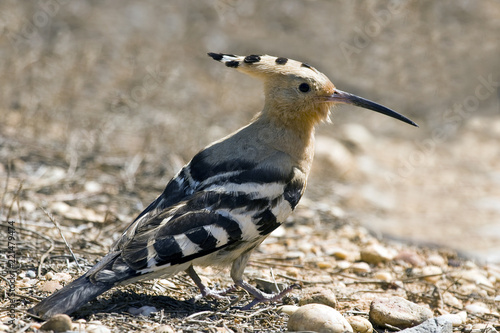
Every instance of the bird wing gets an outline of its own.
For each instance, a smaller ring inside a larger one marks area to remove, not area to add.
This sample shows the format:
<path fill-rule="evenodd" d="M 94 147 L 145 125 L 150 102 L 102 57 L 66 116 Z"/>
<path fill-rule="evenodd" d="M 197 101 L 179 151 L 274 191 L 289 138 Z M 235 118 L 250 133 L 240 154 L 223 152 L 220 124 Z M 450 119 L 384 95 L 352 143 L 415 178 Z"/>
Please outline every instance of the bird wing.
<path fill-rule="evenodd" d="M 142 274 L 146 274 L 189 262 L 229 247 L 234 254 L 240 244 L 255 243 L 278 227 L 292 211 L 302 195 L 305 185 L 305 174 L 294 166 L 284 169 L 281 163 L 252 162 L 228 163 L 221 162 L 209 167 L 203 164 L 203 156 L 196 156 L 169 184 L 161 196 L 129 227 L 115 247 L 120 253 L 120 259 L 131 269 Z M 171 193 L 171 189 L 177 189 L 175 200 L 164 196 Z M 269 158 L 274 161 L 280 153 L 278 152 Z"/>

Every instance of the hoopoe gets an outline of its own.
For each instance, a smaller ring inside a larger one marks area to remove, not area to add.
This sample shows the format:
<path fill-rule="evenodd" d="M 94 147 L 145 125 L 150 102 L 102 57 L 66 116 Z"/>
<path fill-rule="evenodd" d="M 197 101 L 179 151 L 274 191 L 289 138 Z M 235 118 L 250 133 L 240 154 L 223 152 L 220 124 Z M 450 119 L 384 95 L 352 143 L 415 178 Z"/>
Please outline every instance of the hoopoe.
<path fill-rule="evenodd" d="M 243 280 L 243 272 L 253 250 L 290 215 L 303 195 L 313 159 L 315 126 L 324 121 L 328 121 L 331 107 L 338 103 L 351 104 L 381 113 L 415 126 L 413 121 L 383 106 L 337 89 L 326 76 L 308 64 L 281 57 L 262 55 L 237 56 L 229 54 L 209 53 L 212 58 L 242 72 L 259 78 L 264 82 L 265 102 L 263 109 L 248 125 L 204 148 L 170 180 L 162 194 L 147 207 L 128 227 L 106 256 L 82 276 L 33 307 L 30 311 L 45 318 L 61 313 L 69 314 L 112 287 L 160 277 L 169 277 L 185 270 L 205 297 L 224 298 L 227 293 L 240 286 L 255 298 L 246 308 L 261 302 L 279 301 L 292 287 L 275 294 L 266 294 Z M 203 284 L 193 267 L 232 264 L 230 274 L 235 285 L 223 291 L 212 290 Z"/>

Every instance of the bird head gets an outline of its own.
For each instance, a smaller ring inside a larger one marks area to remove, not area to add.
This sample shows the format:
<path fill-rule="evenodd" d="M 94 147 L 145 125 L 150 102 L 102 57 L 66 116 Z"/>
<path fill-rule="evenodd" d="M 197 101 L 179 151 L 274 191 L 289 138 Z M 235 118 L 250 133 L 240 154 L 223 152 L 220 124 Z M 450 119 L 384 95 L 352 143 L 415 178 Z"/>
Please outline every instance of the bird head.
<path fill-rule="evenodd" d="M 374 102 L 340 90 L 322 73 L 308 64 L 285 58 L 266 55 L 259 55 L 239 56 L 230 54 L 208 53 L 213 59 L 224 63 L 227 67 L 234 68 L 249 75 L 257 77 L 264 81 L 265 99 L 265 105 L 262 115 L 292 127 L 307 127 L 312 128 L 321 121 L 328 121 L 331 108 L 337 104 L 351 104 L 378 112 L 418 127 L 418 125 L 404 116 L 392 110 Z"/>

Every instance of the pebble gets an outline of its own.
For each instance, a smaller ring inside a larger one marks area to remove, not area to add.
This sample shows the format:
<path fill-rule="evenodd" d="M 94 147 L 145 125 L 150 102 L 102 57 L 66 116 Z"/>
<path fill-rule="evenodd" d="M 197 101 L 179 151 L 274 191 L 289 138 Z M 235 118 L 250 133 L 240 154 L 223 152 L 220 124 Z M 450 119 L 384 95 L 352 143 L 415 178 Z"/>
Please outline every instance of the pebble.
<path fill-rule="evenodd" d="M 73 279 L 71 275 L 67 273 L 61 272 L 53 275 L 52 280 L 60 281 L 69 282 Z"/>
<path fill-rule="evenodd" d="M 50 272 L 48 272 L 45 276 L 46 280 L 52 280 L 54 276 L 54 273 Z"/>
<path fill-rule="evenodd" d="M 357 333 L 372 333 L 373 331 L 373 327 L 369 320 L 363 317 L 359 316 L 352 316 L 346 318 L 348 322 L 351 326 L 354 332 Z"/>
<path fill-rule="evenodd" d="M 151 313 L 159 312 L 158 311 L 155 307 L 149 306 L 143 306 L 139 308 L 130 307 L 128 310 L 129 313 L 135 316 L 140 316 L 140 315 L 148 317 Z"/>
<path fill-rule="evenodd" d="M 488 278 L 489 276 L 491 283 L 500 282 L 500 267 L 496 265 L 492 264 L 488 264 L 486 267 L 486 269 L 488 273 Z"/>
<path fill-rule="evenodd" d="M 301 251 L 289 251 L 285 254 L 285 258 L 288 260 L 291 260 L 302 259 L 305 257 L 305 253 Z"/>
<path fill-rule="evenodd" d="M 341 248 L 331 248 L 326 251 L 326 254 L 329 255 L 334 256 L 336 259 L 343 260 L 347 259 L 349 255 L 349 253 L 345 250 Z"/>
<path fill-rule="evenodd" d="M 30 278 L 34 278 L 36 277 L 36 273 L 34 271 L 30 270 L 28 270 L 28 272 L 27 270 L 25 274 L 26 276 L 26 277 Z"/>
<path fill-rule="evenodd" d="M 316 264 L 319 269 L 329 269 L 334 267 L 333 263 L 329 261 L 320 261 L 316 263 Z"/>
<path fill-rule="evenodd" d="M 393 280 L 393 277 L 391 273 L 389 272 L 383 271 L 379 271 L 375 273 L 374 274 L 374 278 L 382 281 L 389 282 Z"/>
<path fill-rule="evenodd" d="M 299 308 L 298 306 L 292 305 L 283 305 L 277 308 L 277 310 L 278 313 L 284 313 L 290 315 L 297 311 Z"/>
<path fill-rule="evenodd" d="M 463 305 L 461 301 L 453 295 L 447 292 L 445 293 L 443 293 L 443 302 L 448 305 L 458 309 L 462 309 L 463 307 Z"/>
<path fill-rule="evenodd" d="M 315 287 L 311 288 L 307 288 L 302 291 L 302 296 L 299 302 L 300 306 L 313 303 L 326 305 L 336 309 L 337 305 L 337 300 L 335 295 L 333 291 L 331 290 L 319 287 Z"/>
<path fill-rule="evenodd" d="M 352 263 L 346 260 L 342 260 L 337 262 L 336 267 L 341 270 L 345 270 L 350 268 Z"/>
<path fill-rule="evenodd" d="M 174 289 L 178 289 L 177 285 L 171 281 L 167 279 L 162 279 L 158 280 L 158 283 L 163 286 L 169 288 Z"/>
<path fill-rule="evenodd" d="M 336 333 L 353 332 L 352 328 L 344 317 L 336 310 L 328 306 L 321 304 L 308 304 L 301 307 L 290 316 L 288 322 L 287 327 L 289 331 L 312 331 L 326 333 Z"/>
<path fill-rule="evenodd" d="M 355 262 L 357 263 L 353 263 L 350 267 L 354 273 L 369 273 L 371 272 L 371 268 L 368 263 L 364 262 Z"/>
<path fill-rule="evenodd" d="M 57 281 L 47 281 L 38 289 L 41 291 L 52 293 L 56 291 L 57 290 L 61 289 L 64 287 Z"/>
<path fill-rule="evenodd" d="M 424 277 L 423 279 L 428 282 L 432 283 L 436 283 L 442 278 L 442 274 L 443 272 L 441 268 L 436 266 L 427 266 L 422 269 L 422 274 Z"/>
<path fill-rule="evenodd" d="M 388 324 L 402 329 L 417 325 L 425 321 L 433 316 L 432 310 L 409 301 L 401 297 L 392 297 L 390 298 L 378 298 L 373 300 L 370 306 L 369 316 L 371 321 L 377 325 L 384 327 Z"/>
<path fill-rule="evenodd" d="M 460 325 L 465 324 L 467 317 L 467 312 L 465 311 L 461 311 L 461 312 L 453 314 L 446 314 L 438 317 L 438 319 L 440 318 L 447 321 L 451 322 L 452 326 L 455 327 L 462 326 Z"/>
<path fill-rule="evenodd" d="M 476 269 L 471 269 L 473 270 L 468 270 L 457 272 L 453 274 L 453 277 L 460 278 L 478 285 L 484 285 L 492 288 L 494 287 L 490 280 L 483 274 L 478 270 Z"/>
<path fill-rule="evenodd" d="M 158 327 L 157 327 L 154 332 L 157 333 L 175 333 L 175 330 L 169 325 L 162 325 Z"/>
<path fill-rule="evenodd" d="M 470 313 L 475 314 L 482 314 L 489 313 L 490 311 L 488 307 L 484 303 L 480 302 L 476 302 L 465 306 L 465 310 Z"/>
<path fill-rule="evenodd" d="M 398 255 L 393 259 L 405 262 L 409 264 L 414 267 L 420 267 L 425 266 L 425 260 L 417 253 L 413 251 L 411 251 L 405 250 L 407 251 L 402 251 L 398 253 Z"/>
<path fill-rule="evenodd" d="M 102 191 L 102 187 L 103 188 L 101 184 L 95 181 L 87 181 L 84 185 L 84 187 L 85 191 L 93 193 L 97 193 Z"/>
<path fill-rule="evenodd" d="M 365 248 L 360 251 L 361 260 L 367 263 L 372 264 L 376 264 L 392 260 L 395 257 L 393 252 L 386 248 L 378 244 L 372 244 Z"/>
<path fill-rule="evenodd" d="M 94 325 L 92 324 L 87 326 L 85 332 L 88 333 L 111 333 L 111 330 L 108 328 L 104 326 L 100 325 Z"/>
<path fill-rule="evenodd" d="M 399 333 L 431 333 L 429 332 L 436 333 L 453 333 L 453 328 L 451 323 L 445 319 L 441 319 L 439 318 L 432 318 L 427 320 L 421 324 L 417 326 L 409 328 L 399 331 Z"/>
<path fill-rule="evenodd" d="M 431 265 L 442 267 L 446 266 L 446 260 L 440 255 L 434 254 L 430 254 L 427 258 L 427 262 Z"/>
<path fill-rule="evenodd" d="M 57 314 L 52 317 L 47 321 L 40 327 L 40 330 L 46 331 L 63 332 L 68 331 L 72 329 L 72 322 L 69 316 L 64 314 Z"/>

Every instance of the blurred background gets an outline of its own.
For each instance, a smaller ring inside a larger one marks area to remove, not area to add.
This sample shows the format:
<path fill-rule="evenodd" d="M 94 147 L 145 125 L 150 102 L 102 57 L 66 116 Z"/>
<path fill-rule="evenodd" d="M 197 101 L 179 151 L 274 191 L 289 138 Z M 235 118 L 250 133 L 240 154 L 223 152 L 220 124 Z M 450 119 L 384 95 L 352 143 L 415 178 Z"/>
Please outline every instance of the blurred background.
<path fill-rule="evenodd" d="M 366 110 L 344 106 L 334 109 L 333 124 L 322 124 L 317 131 L 317 150 L 315 164 L 302 205 L 309 205 L 361 224 L 380 235 L 408 241 L 450 247 L 488 261 L 500 261 L 500 2 L 496 0 L 424 1 L 311 1 L 193 0 L 163 1 L 27 1 L 3 0 L 0 4 L 0 184 L 2 219 L 15 218 L 28 223 L 50 223 L 39 206 L 55 215 L 63 225 L 79 225 L 89 221 L 120 230 L 161 191 L 167 182 L 200 148 L 248 123 L 263 104 L 261 83 L 211 60 L 205 53 L 268 54 L 307 62 L 326 74 L 338 88 L 377 101 L 417 121 L 419 129 Z"/>

